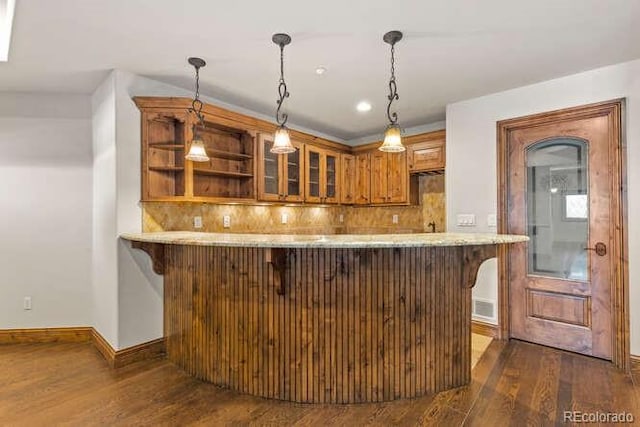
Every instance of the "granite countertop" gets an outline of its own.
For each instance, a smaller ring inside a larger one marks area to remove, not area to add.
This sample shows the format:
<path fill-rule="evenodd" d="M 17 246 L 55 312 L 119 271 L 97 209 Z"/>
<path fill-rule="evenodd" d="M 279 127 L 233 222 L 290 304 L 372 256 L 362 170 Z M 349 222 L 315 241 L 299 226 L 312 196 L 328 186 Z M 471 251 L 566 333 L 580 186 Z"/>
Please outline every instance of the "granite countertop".
<path fill-rule="evenodd" d="M 523 242 L 529 240 L 527 236 L 517 235 L 506 235 L 483 233 L 422 233 L 400 234 L 357 234 L 311 235 L 261 234 L 206 233 L 202 232 L 156 232 L 154 233 L 124 233 L 120 237 L 126 240 L 155 243 L 183 245 L 246 247 L 299 248 L 377 248 L 400 247 L 451 246 L 460 246 L 490 244 L 501 244 Z"/>

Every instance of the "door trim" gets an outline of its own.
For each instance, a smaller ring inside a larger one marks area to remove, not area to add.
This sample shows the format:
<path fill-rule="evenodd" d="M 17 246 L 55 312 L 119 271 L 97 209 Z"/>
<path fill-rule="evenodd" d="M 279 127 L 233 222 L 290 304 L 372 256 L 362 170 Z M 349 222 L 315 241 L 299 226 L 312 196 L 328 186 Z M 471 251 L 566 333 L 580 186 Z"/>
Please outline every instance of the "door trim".
<path fill-rule="evenodd" d="M 606 116 L 609 121 L 611 139 L 609 145 L 612 171 L 615 175 L 612 183 L 611 194 L 612 201 L 610 208 L 612 221 L 611 232 L 613 243 L 611 250 L 612 260 L 618 260 L 613 267 L 611 275 L 612 319 L 612 364 L 628 372 L 630 367 L 628 249 L 626 146 L 623 122 L 624 98 L 609 101 L 564 109 L 505 120 L 497 122 L 498 223 L 498 233 L 508 233 L 508 177 L 509 173 L 508 154 L 508 142 L 510 133 L 518 129 L 546 124 L 551 121 L 557 122 Z M 510 336 L 509 278 L 509 245 L 498 245 L 498 338 L 508 340 Z"/>

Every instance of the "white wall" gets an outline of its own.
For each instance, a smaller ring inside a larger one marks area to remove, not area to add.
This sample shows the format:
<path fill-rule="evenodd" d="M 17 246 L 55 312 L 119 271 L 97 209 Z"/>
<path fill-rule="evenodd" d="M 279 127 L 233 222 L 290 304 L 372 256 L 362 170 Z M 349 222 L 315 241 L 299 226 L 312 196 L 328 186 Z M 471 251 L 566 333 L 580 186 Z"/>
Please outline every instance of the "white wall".
<path fill-rule="evenodd" d="M 131 249 L 130 244 L 117 238 L 123 232 L 141 232 L 140 183 L 140 115 L 129 93 L 138 85 L 151 92 L 154 85 L 167 86 L 120 71 L 113 71 L 94 93 L 92 99 L 93 108 L 94 182 L 93 208 L 94 212 L 93 271 L 94 325 L 98 332 L 117 350 L 162 337 L 162 277 L 153 273 L 148 255 L 138 250 Z M 180 92 L 170 86 L 163 95 L 175 94 Z"/>
<path fill-rule="evenodd" d="M 117 280 L 118 274 L 116 212 L 116 141 L 115 76 L 111 73 L 92 95 L 93 164 L 93 196 L 92 200 L 93 216 L 92 271 L 92 296 L 93 326 L 114 348 L 118 348 L 118 293 Z"/>
<path fill-rule="evenodd" d="M 91 125 L 89 96 L 55 94 L 0 93 L 0 212 L 0 329 L 75 326 L 86 326 L 91 324 L 91 167 Z M 32 311 L 23 310 L 24 296 L 32 296 Z"/>
<path fill-rule="evenodd" d="M 640 210 L 640 60 L 602 68 L 516 89 L 447 105 L 447 158 L 446 181 L 448 231 L 466 231 L 470 229 L 455 227 L 455 216 L 460 213 L 475 213 L 479 224 L 473 231 L 496 231 L 486 226 L 486 215 L 497 211 L 496 132 L 496 122 L 505 119 L 618 98 L 626 97 L 626 133 L 628 169 L 629 256 L 631 324 L 631 354 L 640 354 L 640 314 L 634 307 L 640 307 L 640 227 L 634 220 Z M 474 296 L 495 299 L 497 286 L 495 264 L 484 272 L 488 274 L 479 275 Z"/>
<path fill-rule="evenodd" d="M 141 196 L 141 185 L 140 112 L 132 100 L 132 96 L 174 96 L 182 94 L 188 97 L 187 92 L 165 84 L 122 71 L 115 71 L 116 82 L 117 152 L 117 233 L 142 232 L 142 213 L 139 203 Z M 118 247 L 119 333 L 119 347 L 124 348 L 155 339 L 163 336 L 163 278 L 152 271 L 150 258 L 146 253 L 131 248 L 128 242 L 121 241 Z"/>

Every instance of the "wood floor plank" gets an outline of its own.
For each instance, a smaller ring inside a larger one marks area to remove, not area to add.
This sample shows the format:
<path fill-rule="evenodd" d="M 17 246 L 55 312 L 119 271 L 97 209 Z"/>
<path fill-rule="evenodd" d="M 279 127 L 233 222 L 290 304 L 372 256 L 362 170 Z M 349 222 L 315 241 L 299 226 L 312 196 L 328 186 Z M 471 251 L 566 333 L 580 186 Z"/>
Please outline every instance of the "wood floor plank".
<path fill-rule="evenodd" d="M 410 400 L 364 404 L 335 405 L 321 404 L 301 404 L 258 398 L 223 389 L 192 377 L 165 359 L 139 362 L 119 369 L 110 369 L 90 343 L 17 344 L 0 346 L 0 425 L 34 426 L 65 425 L 81 426 L 94 425 L 239 425 L 304 426 L 327 425 L 349 426 L 424 425 L 430 426 L 561 425 L 564 410 L 629 412 L 640 418 L 638 383 L 640 379 L 640 364 L 634 364 L 631 376 L 615 369 L 609 362 L 517 341 L 505 342 L 493 341 L 472 371 L 472 382 L 467 386 Z"/>

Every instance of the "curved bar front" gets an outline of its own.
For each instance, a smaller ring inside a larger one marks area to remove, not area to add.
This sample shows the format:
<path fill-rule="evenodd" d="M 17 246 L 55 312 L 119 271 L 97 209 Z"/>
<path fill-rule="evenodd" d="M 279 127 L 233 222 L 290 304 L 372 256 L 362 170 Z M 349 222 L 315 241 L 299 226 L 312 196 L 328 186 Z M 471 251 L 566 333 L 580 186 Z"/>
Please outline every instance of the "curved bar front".
<path fill-rule="evenodd" d="M 242 245 L 240 237 L 199 233 L 173 233 L 151 233 L 123 235 L 135 247 L 146 250 L 153 258 L 155 271 L 164 274 L 164 326 L 168 358 L 194 376 L 234 390 L 258 396 L 297 402 L 330 403 L 375 402 L 414 397 L 467 384 L 471 374 L 471 291 L 480 263 L 496 255 L 496 245 L 527 240 L 521 236 L 475 235 L 464 243 L 458 235 L 412 235 L 413 242 L 397 240 L 396 245 L 374 246 L 385 237 L 373 236 L 350 236 L 352 242 L 367 241 L 369 246 L 347 245 L 344 239 L 328 243 L 337 236 L 324 236 L 322 246 L 314 246 L 311 236 L 272 236 L 263 245 L 249 237 Z M 435 245 L 416 242 L 417 236 L 441 242 Z M 306 245 L 287 244 L 299 238 L 308 240 Z M 441 244 L 448 236 L 457 244 Z"/>

